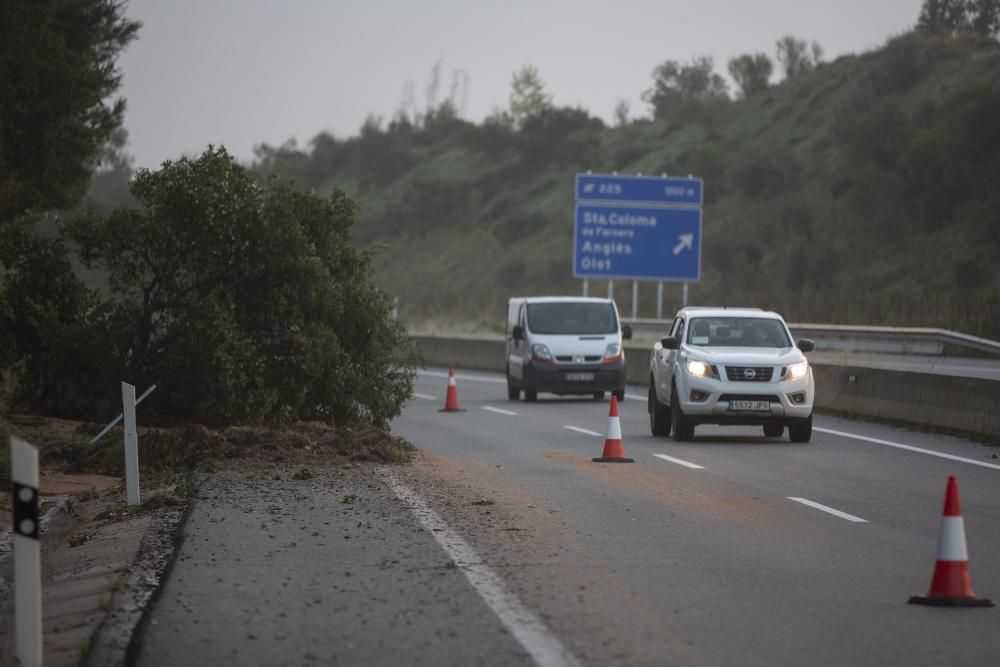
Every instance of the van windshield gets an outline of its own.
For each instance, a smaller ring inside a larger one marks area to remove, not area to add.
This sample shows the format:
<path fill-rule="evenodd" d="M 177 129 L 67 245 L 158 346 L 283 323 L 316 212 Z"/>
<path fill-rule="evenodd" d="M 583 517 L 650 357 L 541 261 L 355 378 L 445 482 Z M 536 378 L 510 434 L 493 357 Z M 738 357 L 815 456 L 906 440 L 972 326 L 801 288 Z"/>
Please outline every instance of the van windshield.
<path fill-rule="evenodd" d="M 690 319 L 687 344 L 702 346 L 749 347 L 762 347 L 779 348 L 792 347 L 784 328 L 778 320 L 766 318 L 732 317 L 699 317 Z"/>
<path fill-rule="evenodd" d="M 527 308 L 528 327 L 532 332 L 542 334 L 612 334 L 618 332 L 618 322 L 612 304 L 596 302 L 555 302 L 553 303 L 528 303 Z"/>

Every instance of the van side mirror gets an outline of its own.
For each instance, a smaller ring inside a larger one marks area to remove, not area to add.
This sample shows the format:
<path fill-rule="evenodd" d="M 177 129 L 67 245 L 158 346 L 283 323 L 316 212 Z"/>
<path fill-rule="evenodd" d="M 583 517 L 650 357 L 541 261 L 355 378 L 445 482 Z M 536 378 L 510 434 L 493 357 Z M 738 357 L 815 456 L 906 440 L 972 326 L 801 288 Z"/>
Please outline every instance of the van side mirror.
<path fill-rule="evenodd" d="M 797 347 L 803 352 L 809 352 L 814 351 L 815 345 L 813 340 L 803 338 L 798 340 Z"/>
<path fill-rule="evenodd" d="M 521 341 L 524 337 L 524 333 L 523 328 L 519 325 L 515 325 L 512 330 L 512 336 L 515 341 Z"/>
<path fill-rule="evenodd" d="M 674 350 L 678 349 L 679 343 L 678 339 L 674 337 L 668 336 L 661 339 L 661 344 L 663 348 L 668 349 Z"/>
<path fill-rule="evenodd" d="M 628 340 L 632 339 L 633 335 L 633 331 L 631 325 L 623 325 L 621 328 L 621 332 L 623 340 Z"/>

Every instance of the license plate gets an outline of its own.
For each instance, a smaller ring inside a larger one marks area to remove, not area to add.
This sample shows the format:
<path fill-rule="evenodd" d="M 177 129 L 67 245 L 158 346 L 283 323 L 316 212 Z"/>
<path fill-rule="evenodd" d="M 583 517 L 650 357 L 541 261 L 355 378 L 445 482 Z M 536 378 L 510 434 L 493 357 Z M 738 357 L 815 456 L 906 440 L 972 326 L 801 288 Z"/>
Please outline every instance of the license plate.
<path fill-rule="evenodd" d="M 735 400 L 730 400 L 728 408 L 731 411 L 770 411 L 770 405 L 769 401 Z"/>
<path fill-rule="evenodd" d="M 566 373 L 564 377 L 566 381 L 591 381 L 595 378 L 593 373 Z"/>

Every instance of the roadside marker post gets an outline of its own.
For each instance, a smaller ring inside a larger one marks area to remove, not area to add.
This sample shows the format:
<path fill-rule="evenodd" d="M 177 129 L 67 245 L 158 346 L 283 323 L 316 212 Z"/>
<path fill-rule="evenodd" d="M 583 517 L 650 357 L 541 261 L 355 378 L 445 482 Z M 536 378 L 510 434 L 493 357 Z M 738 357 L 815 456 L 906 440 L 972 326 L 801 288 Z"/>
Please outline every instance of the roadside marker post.
<path fill-rule="evenodd" d="M 122 381 L 122 395 L 124 422 L 124 450 L 127 505 L 136 505 L 140 503 L 139 484 L 138 453 L 137 449 L 136 406 L 135 386 Z"/>
<path fill-rule="evenodd" d="M 42 603 L 39 528 L 39 504 L 38 495 L 39 473 L 37 448 L 15 436 L 10 436 L 11 476 L 13 490 L 13 532 L 15 580 L 15 660 L 18 665 L 35 667 L 42 665 Z"/>

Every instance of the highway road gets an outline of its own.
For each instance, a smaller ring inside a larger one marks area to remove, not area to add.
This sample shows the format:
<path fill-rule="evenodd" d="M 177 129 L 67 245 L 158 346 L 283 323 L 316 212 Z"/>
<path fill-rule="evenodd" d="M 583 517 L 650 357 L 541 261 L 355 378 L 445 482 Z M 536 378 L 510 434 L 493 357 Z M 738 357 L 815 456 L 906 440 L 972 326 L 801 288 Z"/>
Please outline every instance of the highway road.
<path fill-rule="evenodd" d="M 946 479 L 958 476 L 973 578 L 978 595 L 1000 599 L 1000 449 L 958 438 L 818 415 L 811 444 L 765 438 L 757 428 L 700 426 L 692 443 L 650 437 L 643 389 L 630 388 L 621 408 L 622 439 L 633 464 L 592 464 L 601 451 L 607 422 L 608 402 L 543 395 L 536 404 L 507 401 L 502 376 L 481 372 L 457 373 L 462 413 L 442 413 L 446 382 L 444 369 L 428 369 L 417 377 L 416 394 L 392 428 L 423 451 L 413 466 L 361 466 L 297 486 L 286 478 L 275 486 L 226 477 L 211 482 L 192 512 L 177 563 L 141 631 L 137 664 L 213 664 L 766 665 L 996 664 L 1000 658 L 999 609 L 946 609 L 907 605 L 908 596 L 926 594 L 934 566 Z"/>

